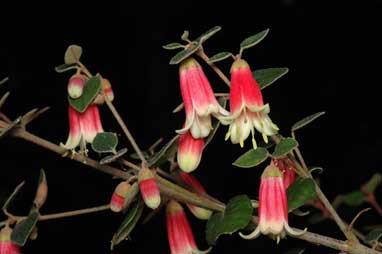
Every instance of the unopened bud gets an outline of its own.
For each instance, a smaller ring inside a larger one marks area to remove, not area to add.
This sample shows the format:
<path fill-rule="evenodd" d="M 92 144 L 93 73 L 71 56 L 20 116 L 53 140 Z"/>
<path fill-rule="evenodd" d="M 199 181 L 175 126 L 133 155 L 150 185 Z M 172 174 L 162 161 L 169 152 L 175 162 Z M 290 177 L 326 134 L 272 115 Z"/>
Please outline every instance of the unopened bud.
<path fill-rule="evenodd" d="M 139 186 L 142 197 L 146 205 L 151 208 L 154 209 L 158 208 L 159 205 L 161 201 L 159 189 L 153 172 L 149 169 L 141 169 L 139 173 L 138 178 Z"/>

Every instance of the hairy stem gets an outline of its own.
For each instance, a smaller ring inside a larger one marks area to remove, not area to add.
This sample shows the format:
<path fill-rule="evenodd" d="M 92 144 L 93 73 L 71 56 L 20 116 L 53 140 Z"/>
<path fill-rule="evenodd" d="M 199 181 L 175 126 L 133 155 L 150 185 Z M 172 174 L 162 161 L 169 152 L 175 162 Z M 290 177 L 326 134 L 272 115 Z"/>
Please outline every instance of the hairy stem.
<path fill-rule="evenodd" d="M 230 82 L 228 78 L 225 75 L 214 63 L 211 63 L 207 60 L 209 60 L 209 58 L 202 49 L 196 52 L 196 54 L 204 60 L 215 72 L 224 82 L 229 88 L 230 86 Z"/>
<path fill-rule="evenodd" d="M 105 205 L 94 207 L 83 209 L 71 211 L 64 212 L 51 214 L 43 215 L 42 214 L 39 218 L 40 221 L 44 221 L 54 219 L 69 217 L 86 214 L 93 213 L 110 209 L 110 205 L 108 204 Z"/>

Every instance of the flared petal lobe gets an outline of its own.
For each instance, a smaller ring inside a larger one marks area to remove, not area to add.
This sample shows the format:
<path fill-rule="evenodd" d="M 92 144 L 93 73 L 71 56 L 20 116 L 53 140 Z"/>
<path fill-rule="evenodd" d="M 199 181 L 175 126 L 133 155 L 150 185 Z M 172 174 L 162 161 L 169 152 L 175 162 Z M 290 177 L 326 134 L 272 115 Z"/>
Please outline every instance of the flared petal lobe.
<path fill-rule="evenodd" d="M 154 209 L 158 208 L 158 205 L 159 207 L 161 201 L 159 189 L 153 172 L 149 169 L 141 169 L 138 175 L 138 179 L 140 191 L 142 197 L 145 203 L 149 208 Z"/>
<path fill-rule="evenodd" d="M 179 165 L 180 169 L 186 172 L 190 172 L 196 169 L 200 163 L 204 146 L 204 139 L 202 138 L 197 139 L 193 138 L 190 131 L 188 131 L 185 133 L 180 135 L 179 140 L 177 155 L 177 161 Z"/>

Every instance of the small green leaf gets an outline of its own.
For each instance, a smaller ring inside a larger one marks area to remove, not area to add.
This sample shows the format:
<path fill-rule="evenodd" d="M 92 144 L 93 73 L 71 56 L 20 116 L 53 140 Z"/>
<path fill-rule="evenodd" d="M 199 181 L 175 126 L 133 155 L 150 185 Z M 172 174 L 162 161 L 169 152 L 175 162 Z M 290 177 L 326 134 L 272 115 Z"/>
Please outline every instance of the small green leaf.
<path fill-rule="evenodd" d="M 36 208 L 32 208 L 31 212 L 29 214 L 26 218 L 19 221 L 14 228 L 11 235 L 11 241 L 16 244 L 20 246 L 24 246 L 28 238 L 34 227 L 35 227 L 40 215 L 38 210 Z"/>
<path fill-rule="evenodd" d="M 263 69 L 255 70 L 252 74 L 255 79 L 259 85 L 261 90 L 262 89 L 263 89 L 274 83 L 277 80 L 286 74 L 290 70 L 287 68 L 265 68 L 267 69 Z"/>
<path fill-rule="evenodd" d="M 136 225 L 141 216 L 143 211 L 144 205 L 143 201 L 140 198 L 130 210 L 120 226 L 117 231 L 114 235 L 111 241 L 111 248 L 113 251 L 113 247 L 117 245 L 121 242 L 129 237 L 129 235 L 132 231 Z"/>
<path fill-rule="evenodd" d="M 184 48 L 185 46 L 180 43 L 174 42 L 175 43 L 170 43 L 161 47 L 165 48 L 164 49 L 168 50 L 172 50 L 180 48 Z"/>
<path fill-rule="evenodd" d="M 0 110 L 1 108 L 4 104 L 10 94 L 9 90 L 8 92 L 5 93 L 0 100 Z"/>
<path fill-rule="evenodd" d="M 220 52 L 209 58 L 208 62 L 211 63 L 218 62 L 228 58 L 232 56 L 232 53 L 230 52 Z"/>
<path fill-rule="evenodd" d="M 95 98 L 99 92 L 101 87 L 101 80 L 99 76 L 97 75 L 98 76 L 91 77 L 86 83 L 84 88 L 83 93 L 79 98 L 74 99 L 69 96 L 68 95 L 69 103 L 79 112 L 85 112 L 85 111 Z"/>
<path fill-rule="evenodd" d="M 294 124 L 291 129 L 293 131 L 295 131 L 301 128 L 310 123 L 321 116 L 325 114 L 325 112 L 319 112 L 317 113 L 316 113 L 306 117 L 299 121 Z"/>
<path fill-rule="evenodd" d="M 305 249 L 297 248 L 293 248 L 291 249 L 290 249 L 286 252 L 284 253 L 287 254 L 300 254 L 304 253 Z"/>
<path fill-rule="evenodd" d="M 286 138 L 282 140 L 277 144 L 272 155 L 275 158 L 280 158 L 284 157 L 290 152 L 298 146 L 298 142 L 295 139 L 291 138 Z"/>
<path fill-rule="evenodd" d="M 311 179 L 305 178 L 301 178 L 299 177 L 289 186 L 287 190 L 288 206 L 288 211 L 290 212 L 302 206 L 308 201 L 315 198 L 316 196 L 315 185 L 313 180 Z"/>
<path fill-rule="evenodd" d="M 268 33 L 269 31 L 269 29 L 267 29 L 263 31 L 256 34 L 252 36 L 247 38 L 240 43 L 240 47 L 242 51 L 243 50 L 254 46 L 264 39 Z"/>
<path fill-rule="evenodd" d="M 4 78 L 0 81 L 0 85 L 1 85 L 8 81 L 9 79 L 10 78 L 6 77 Z"/>
<path fill-rule="evenodd" d="M 362 204 L 362 203 L 366 201 L 365 194 L 358 190 L 351 192 L 343 196 L 343 201 L 346 205 L 351 206 L 358 206 Z"/>
<path fill-rule="evenodd" d="M 260 147 L 256 148 L 258 149 L 251 149 L 239 157 L 233 164 L 235 166 L 242 168 L 250 168 L 254 167 L 258 165 L 267 159 L 269 155 L 267 149 Z"/>
<path fill-rule="evenodd" d="M 364 241 L 367 243 L 369 243 L 374 244 L 378 242 L 382 242 L 382 228 L 376 228 L 367 234 Z"/>
<path fill-rule="evenodd" d="M 246 195 L 240 195 L 231 199 L 228 203 L 224 211 L 219 213 L 214 214 L 208 221 L 206 227 L 206 239 L 209 245 L 213 245 L 216 241 L 219 236 L 223 234 L 231 234 L 241 229 L 243 229 L 247 226 L 251 219 L 253 210 L 252 206 L 251 201 Z"/>
<path fill-rule="evenodd" d="M 220 26 L 216 26 L 212 28 L 207 31 L 201 35 L 196 39 L 194 40 L 196 41 L 200 43 L 200 44 L 204 42 L 214 35 L 219 31 L 221 30 L 221 27 Z"/>
<path fill-rule="evenodd" d="M 200 47 L 200 43 L 198 42 L 193 42 L 191 46 L 177 53 L 170 61 L 170 63 L 171 65 L 178 64 L 185 59 L 190 56 L 197 51 Z"/>
<path fill-rule="evenodd" d="M 155 165 L 159 165 L 166 161 L 170 158 L 175 155 L 177 148 L 178 143 L 179 135 L 177 135 L 174 137 L 165 145 L 152 157 L 150 159 L 148 162 L 148 165 L 150 168 Z"/>
<path fill-rule="evenodd" d="M 127 148 L 124 148 L 118 151 L 114 154 L 107 156 L 101 159 L 100 162 L 101 165 L 106 164 L 108 164 L 117 160 L 122 156 L 128 151 Z"/>
<path fill-rule="evenodd" d="M 116 147 L 118 143 L 118 138 L 116 134 L 115 133 L 107 132 L 103 132 L 97 134 L 92 143 L 92 149 L 96 152 L 100 153 L 115 152 Z"/>
<path fill-rule="evenodd" d="M 82 47 L 77 45 L 70 45 L 67 49 L 64 56 L 64 63 L 70 65 L 70 64 L 74 64 L 78 62 L 82 54 Z"/>
<path fill-rule="evenodd" d="M 372 177 L 363 187 L 366 192 L 370 193 L 374 193 L 375 189 L 382 183 L 382 174 L 378 173 L 377 173 L 372 176 Z"/>
<path fill-rule="evenodd" d="M 5 210 L 8 210 L 9 205 L 12 203 L 15 198 L 17 194 L 23 186 L 25 183 L 24 181 L 22 182 L 17 186 L 16 187 L 12 193 L 4 203 L 3 208 L 1 209 Z"/>
<path fill-rule="evenodd" d="M 55 67 L 55 71 L 58 73 L 62 73 L 73 69 L 78 69 L 78 65 L 76 64 L 63 64 Z"/>

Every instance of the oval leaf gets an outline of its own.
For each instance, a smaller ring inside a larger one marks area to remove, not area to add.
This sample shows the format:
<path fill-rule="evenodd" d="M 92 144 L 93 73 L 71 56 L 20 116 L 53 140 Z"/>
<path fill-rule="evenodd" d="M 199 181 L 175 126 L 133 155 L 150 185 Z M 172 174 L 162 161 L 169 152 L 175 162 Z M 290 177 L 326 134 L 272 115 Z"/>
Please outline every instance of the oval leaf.
<path fill-rule="evenodd" d="M 261 90 L 267 87 L 286 74 L 290 70 L 287 68 L 265 68 L 267 69 L 263 69 L 255 70 L 252 74 L 255 79 L 259 85 Z"/>
<path fill-rule="evenodd" d="M 218 62 L 228 58 L 232 56 L 232 53 L 230 52 L 221 52 L 217 54 L 216 54 L 213 56 L 209 58 L 208 62 L 211 63 Z"/>
<path fill-rule="evenodd" d="M 200 43 L 203 43 L 204 42 L 214 35 L 219 31 L 221 30 L 221 27 L 220 26 L 216 26 L 212 28 L 207 31 L 201 35 L 196 39 L 194 40 Z"/>
<path fill-rule="evenodd" d="M 343 196 L 343 201 L 346 205 L 351 206 L 358 206 L 362 204 L 362 203 L 366 201 L 365 194 L 358 190 L 351 192 Z"/>
<path fill-rule="evenodd" d="M 84 112 L 87 108 L 92 102 L 95 98 L 99 92 L 101 87 L 101 81 L 99 75 L 92 77 L 86 82 L 83 92 L 83 94 L 78 98 L 74 99 L 69 96 L 68 95 L 69 103 L 79 112 Z"/>
<path fill-rule="evenodd" d="M 310 123 L 321 116 L 325 114 L 325 112 L 319 112 L 317 113 L 316 113 L 306 117 L 299 121 L 294 124 L 291 129 L 293 131 L 295 131 L 301 128 Z"/>
<path fill-rule="evenodd" d="M 67 64 L 73 64 L 78 62 L 82 54 L 82 47 L 77 45 L 70 45 L 67 49 L 64 56 L 64 63 Z"/>
<path fill-rule="evenodd" d="M 367 234 L 364 241 L 368 243 L 374 244 L 378 242 L 382 242 L 382 228 L 376 228 Z"/>
<path fill-rule="evenodd" d="M 240 47 L 242 51 L 243 50 L 254 46 L 264 39 L 268 33 L 269 31 L 269 29 L 267 29 L 263 31 L 256 34 L 252 36 L 247 38 L 240 43 Z"/>
<path fill-rule="evenodd" d="M 247 226 L 251 219 L 253 210 L 252 206 L 251 201 L 246 195 L 240 195 L 231 199 L 228 203 L 226 207 L 224 212 L 217 213 L 212 216 L 208 221 L 206 227 L 206 239 L 209 245 L 213 245 L 216 241 L 219 236 L 223 234 L 231 234 L 241 229 L 243 229 Z"/>
<path fill-rule="evenodd" d="M 165 145 L 152 157 L 150 159 L 148 162 L 148 167 L 150 167 L 150 168 L 155 165 L 157 166 L 166 161 L 173 156 L 174 156 L 177 150 L 179 135 L 177 135 L 174 137 Z"/>
<path fill-rule="evenodd" d="M 11 237 L 11 241 L 16 244 L 20 246 L 24 246 L 26 242 L 34 228 L 35 227 L 40 215 L 39 214 L 38 210 L 35 208 L 31 210 L 31 211 L 27 217 L 27 218 L 21 220 L 17 223 L 12 232 Z"/>
<path fill-rule="evenodd" d="M 143 212 L 144 204 L 142 200 L 140 199 L 135 204 L 128 213 L 127 215 L 120 226 L 117 231 L 114 235 L 111 241 L 111 250 L 116 245 L 128 238 L 129 235 L 132 231 L 136 225 Z"/>
<path fill-rule="evenodd" d="M 185 46 L 180 43 L 174 42 L 175 43 L 170 43 L 161 47 L 165 48 L 164 49 L 168 50 L 172 50 L 180 48 L 184 48 Z"/>
<path fill-rule="evenodd" d="M 242 168 L 250 168 L 254 167 L 258 165 L 267 159 L 269 155 L 267 149 L 260 147 L 256 148 L 258 149 L 252 149 L 248 151 L 239 157 L 233 164 L 235 166 Z"/>
<path fill-rule="evenodd" d="M 288 187 L 287 191 L 288 205 L 288 211 L 290 212 L 302 206 L 308 201 L 315 198 L 316 197 L 315 184 L 313 180 L 312 179 L 304 178 L 298 178 Z"/>
<path fill-rule="evenodd" d="M 295 139 L 291 138 L 286 138 L 282 140 L 277 144 L 274 151 L 272 155 L 275 158 L 279 158 L 284 157 L 295 148 L 298 146 L 298 142 Z"/>
<path fill-rule="evenodd" d="M 190 56 L 198 50 L 200 46 L 200 43 L 198 42 L 193 42 L 191 46 L 191 47 L 185 49 L 177 53 L 170 61 L 170 63 L 171 65 L 178 64 L 185 59 Z"/>
<path fill-rule="evenodd" d="M 61 73 L 74 69 L 78 69 L 78 65 L 76 64 L 61 64 L 63 65 L 56 66 L 55 69 L 56 72 Z"/>
<path fill-rule="evenodd" d="M 115 133 L 107 132 L 103 132 L 97 134 L 92 143 L 92 149 L 96 152 L 100 153 L 115 152 L 115 149 L 118 143 L 118 138 L 116 134 Z"/>

